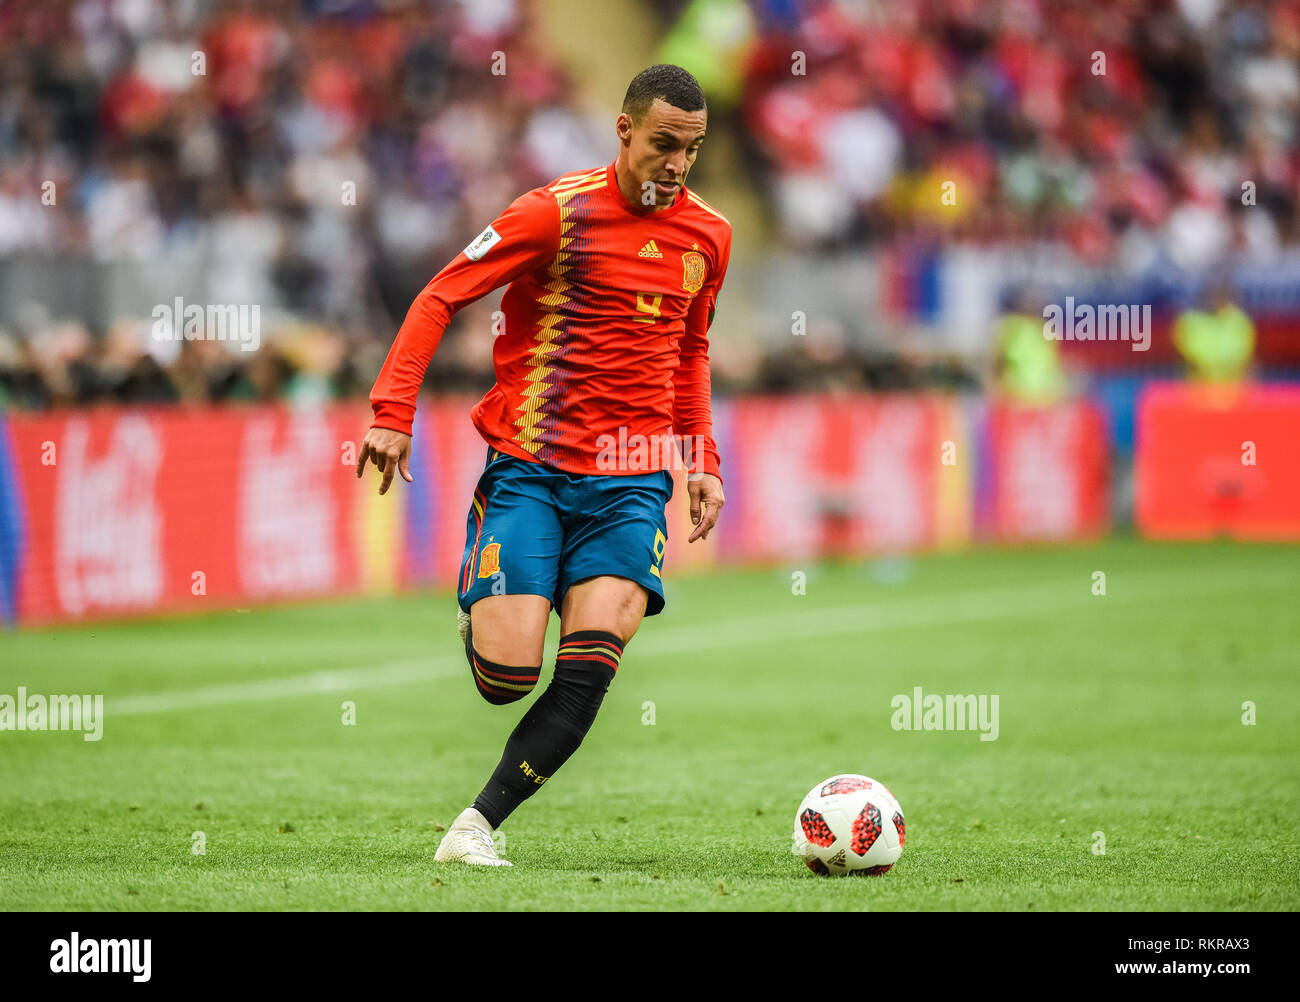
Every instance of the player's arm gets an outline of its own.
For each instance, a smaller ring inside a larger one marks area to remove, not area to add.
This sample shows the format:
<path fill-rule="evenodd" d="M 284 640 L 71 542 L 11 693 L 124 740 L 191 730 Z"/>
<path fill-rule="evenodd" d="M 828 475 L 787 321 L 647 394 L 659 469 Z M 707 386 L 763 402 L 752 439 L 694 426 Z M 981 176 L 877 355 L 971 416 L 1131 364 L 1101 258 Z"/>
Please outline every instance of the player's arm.
<path fill-rule="evenodd" d="M 715 272 L 693 302 L 686 319 L 685 332 L 679 346 L 679 366 L 674 376 L 674 432 L 683 437 L 688 470 L 687 485 L 692 523 L 696 526 L 687 542 L 706 537 L 716 524 L 725 500 L 720 470 L 720 459 L 712 431 L 711 388 L 708 347 L 708 331 L 714 319 L 717 295 L 722 287 L 729 261 L 731 235 L 729 229 Z"/>
<path fill-rule="evenodd" d="M 457 310 L 529 271 L 544 266 L 558 252 L 560 232 L 558 206 L 548 189 L 536 189 L 520 197 L 461 253 L 429 282 L 412 304 L 375 383 L 370 398 L 375 418 L 360 447 L 356 471 L 360 478 L 369 460 L 384 474 L 378 493 L 386 493 L 397 471 L 410 483 L 409 458 L 417 396 L 428 366 L 449 321 Z"/>

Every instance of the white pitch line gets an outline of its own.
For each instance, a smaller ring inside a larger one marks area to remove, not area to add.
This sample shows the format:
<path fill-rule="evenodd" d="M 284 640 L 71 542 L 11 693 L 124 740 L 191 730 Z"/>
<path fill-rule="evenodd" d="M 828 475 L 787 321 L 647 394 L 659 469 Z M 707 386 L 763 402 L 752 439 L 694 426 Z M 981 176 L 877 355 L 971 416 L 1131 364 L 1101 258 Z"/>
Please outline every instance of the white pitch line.
<path fill-rule="evenodd" d="M 637 635 L 637 658 L 673 656 L 692 651 L 760 645 L 772 642 L 920 627 L 937 627 L 1048 612 L 1071 612 L 1099 599 L 1092 597 L 1088 577 L 1075 582 L 1054 582 L 1050 585 L 992 587 L 969 591 L 799 611 L 652 630 Z M 441 657 L 332 670 L 261 680 L 108 699 L 105 712 L 113 716 L 158 713 L 344 691 L 354 691 L 426 682 L 468 672 L 463 657 Z M 1239 574 L 1216 570 L 1204 580 L 1189 579 L 1184 572 L 1144 571 L 1112 574 L 1112 595 L 1099 600 L 1122 603 L 1183 599 L 1192 596 L 1283 586 L 1300 587 L 1300 574 L 1243 570 Z"/>
<path fill-rule="evenodd" d="M 107 700 L 107 712 L 114 716 L 145 714 L 294 697 L 316 694 L 408 684 L 451 675 L 455 663 L 450 658 L 392 663 L 366 668 L 350 668 L 319 671 L 305 674 L 261 680 L 114 698 Z M 462 658 L 460 670 L 467 671 Z"/>

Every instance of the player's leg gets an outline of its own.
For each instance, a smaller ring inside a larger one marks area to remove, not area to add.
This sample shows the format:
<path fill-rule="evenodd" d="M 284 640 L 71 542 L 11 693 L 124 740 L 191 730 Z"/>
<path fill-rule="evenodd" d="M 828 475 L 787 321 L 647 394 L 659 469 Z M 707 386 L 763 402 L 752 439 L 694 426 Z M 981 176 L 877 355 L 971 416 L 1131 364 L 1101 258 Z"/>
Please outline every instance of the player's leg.
<path fill-rule="evenodd" d="M 468 517 L 466 546 L 458 591 L 462 619 L 467 615 L 463 637 L 466 655 L 478 693 L 489 702 L 498 705 L 517 701 L 532 692 L 540 674 L 545 638 L 564 534 L 550 486 L 555 473 L 543 466 L 502 455 L 489 448 L 487 465 L 480 479 Z M 474 805 L 461 812 L 443 838 L 434 857 L 437 862 L 461 862 L 479 865 L 511 865 L 498 856 L 490 834 L 500 821 L 487 819 Z"/>
<path fill-rule="evenodd" d="M 665 606 L 659 574 L 666 542 L 665 507 L 673 489 L 667 473 L 640 477 L 584 477 L 573 503 L 560 505 L 568 521 L 560 573 L 561 638 L 553 679 L 511 735 L 500 763 L 473 806 L 493 828 L 498 826 L 557 771 L 579 747 L 591 727 L 620 663 L 623 651 L 646 614 L 657 614 Z"/>
<path fill-rule="evenodd" d="M 465 652 L 479 694 L 492 705 L 503 705 L 517 701 L 532 693 L 540 676 L 546 630 L 551 610 L 551 600 L 540 595 L 521 594 L 487 596 L 474 601 L 470 611 L 471 619 L 465 638 Z"/>
<path fill-rule="evenodd" d="M 531 594 L 485 596 L 475 601 L 471 608 L 471 625 L 473 650 L 494 661 L 516 664 L 541 664 L 546 630 L 552 608 L 550 599 L 544 596 Z"/>
<path fill-rule="evenodd" d="M 481 477 L 467 519 L 466 545 L 457 597 L 463 618 L 468 617 L 462 637 L 476 689 L 485 700 L 498 705 L 517 701 L 530 693 L 538 680 L 564 533 L 551 492 L 547 468 L 489 450 L 487 465 Z"/>
<path fill-rule="evenodd" d="M 560 608 L 562 636 L 578 631 L 605 631 L 615 635 L 621 645 L 626 646 L 639 627 L 646 613 L 650 595 L 645 586 L 627 578 L 610 575 L 601 575 L 577 582 L 567 588 Z"/>
<path fill-rule="evenodd" d="M 569 587 L 561 604 L 561 640 L 551 681 L 509 737 L 501 761 L 470 809 L 495 829 L 521 804 L 536 792 L 577 750 L 590 729 L 619 664 L 626 643 L 637 630 L 647 604 L 647 591 L 639 583 L 615 576 L 597 576 Z"/>

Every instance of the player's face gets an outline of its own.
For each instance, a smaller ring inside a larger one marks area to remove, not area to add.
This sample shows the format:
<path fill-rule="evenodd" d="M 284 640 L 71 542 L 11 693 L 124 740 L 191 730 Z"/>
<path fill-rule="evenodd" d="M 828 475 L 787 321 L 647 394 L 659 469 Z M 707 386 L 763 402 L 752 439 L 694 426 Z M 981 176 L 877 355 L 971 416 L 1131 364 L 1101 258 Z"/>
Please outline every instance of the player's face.
<path fill-rule="evenodd" d="M 674 202 L 697 156 L 704 138 L 707 119 L 707 110 L 685 111 L 657 98 L 638 123 L 625 114 L 620 115 L 617 124 L 618 133 L 625 148 L 626 160 L 642 205 L 652 194 L 654 207 L 666 207 Z"/>

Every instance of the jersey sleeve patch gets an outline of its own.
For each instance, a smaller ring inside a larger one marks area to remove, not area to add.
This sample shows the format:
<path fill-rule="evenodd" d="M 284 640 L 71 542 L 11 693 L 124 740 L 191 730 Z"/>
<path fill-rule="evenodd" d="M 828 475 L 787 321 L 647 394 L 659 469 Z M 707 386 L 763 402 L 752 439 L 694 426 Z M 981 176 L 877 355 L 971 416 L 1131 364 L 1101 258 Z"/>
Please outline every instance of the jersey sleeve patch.
<path fill-rule="evenodd" d="M 500 235 L 490 224 L 479 236 L 465 248 L 464 253 L 471 261 L 479 261 L 494 247 L 501 241 Z"/>

